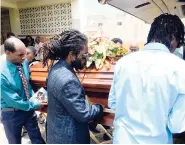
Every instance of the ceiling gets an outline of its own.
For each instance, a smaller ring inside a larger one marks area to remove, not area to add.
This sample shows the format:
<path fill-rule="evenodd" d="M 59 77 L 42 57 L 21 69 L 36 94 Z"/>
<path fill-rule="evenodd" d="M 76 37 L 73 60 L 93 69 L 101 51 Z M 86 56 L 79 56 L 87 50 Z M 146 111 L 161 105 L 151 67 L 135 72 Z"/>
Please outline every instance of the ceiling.
<path fill-rule="evenodd" d="M 29 1 L 27 0 L 15 0 L 18 2 Z"/>
<path fill-rule="evenodd" d="M 23 2 L 30 1 L 32 0 L 9 0 L 14 2 L 16 1 L 17 2 Z"/>
<path fill-rule="evenodd" d="M 181 18 L 185 18 L 185 0 L 104 0 L 102 1 L 107 1 L 107 5 L 108 4 L 119 9 L 128 13 L 148 23 L 152 23 L 154 18 L 158 16 L 163 13 L 169 13 L 178 15 Z M 180 1 L 182 2 L 179 2 Z"/>

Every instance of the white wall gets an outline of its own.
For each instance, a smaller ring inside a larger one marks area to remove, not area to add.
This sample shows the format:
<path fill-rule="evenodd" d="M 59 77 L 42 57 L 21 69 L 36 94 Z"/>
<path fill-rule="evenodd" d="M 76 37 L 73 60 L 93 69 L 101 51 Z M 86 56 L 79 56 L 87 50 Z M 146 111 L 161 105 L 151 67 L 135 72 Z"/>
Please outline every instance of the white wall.
<path fill-rule="evenodd" d="M 132 42 L 136 42 L 140 41 L 145 42 L 147 37 L 150 26 L 149 24 L 146 24 L 142 21 L 126 13 L 111 6 L 107 5 L 102 5 L 98 3 L 98 0 L 84 0 L 84 12 L 86 16 L 86 21 L 84 26 L 83 26 L 86 32 L 86 33 L 90 35 L 92 31 L 92 35 L 96 32 L 94 31 L 99 31 L 99 34 L 102 29 L 102 35 L 105 36 L 109 37 L 110 39 L 114 37 L 120 37 L 123 41 Z M 117 25 L 117 22 L 122 22 L 122 25 L 120 26 Z M 99 23 L 103 23 L 103 26 L 101 27 L 98 26 Z"/>
<path fill-rule="evenodd" d="M 85 4 L 85 0 L 71 0 L 71 4 L 72 20 L 72 28 L 80 30 L 80 31 L 84 32 L 84 28 L 86 24 L 86 13 L 84 13 L 85 9 L 85 5 L 83 4 Z"/>

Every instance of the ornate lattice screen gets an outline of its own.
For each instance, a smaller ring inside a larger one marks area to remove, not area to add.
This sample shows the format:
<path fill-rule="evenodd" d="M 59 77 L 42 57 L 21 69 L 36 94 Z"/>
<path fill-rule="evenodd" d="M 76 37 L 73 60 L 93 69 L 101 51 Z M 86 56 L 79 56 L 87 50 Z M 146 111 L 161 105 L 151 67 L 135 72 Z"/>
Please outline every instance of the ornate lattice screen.
<path fill-rule="evenodd" d="M 31 35 L 36 34 L 54 34 L 59 33 L 72 27 L 71 8 L 71 4 L 69 3 L 64 3 L 62 4 L 58 4 L 45 6 L 41 6 L 32 8 L 27 8 L 19 9 L 20 20 L 21 28 L 21 34 L 23 35 L 27 35 L 27 34 Z"/>

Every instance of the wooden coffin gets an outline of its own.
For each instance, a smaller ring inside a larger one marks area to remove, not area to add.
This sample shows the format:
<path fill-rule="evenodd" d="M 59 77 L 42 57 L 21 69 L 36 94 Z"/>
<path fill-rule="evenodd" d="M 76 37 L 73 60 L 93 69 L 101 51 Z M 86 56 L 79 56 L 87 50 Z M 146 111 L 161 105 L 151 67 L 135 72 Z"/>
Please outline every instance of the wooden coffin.
<path fill-rule="evenodd" d="M 90 102 L 94 103 L 98 103 L 102 104 L 105 108 L 108 108 L 107 103 L 108 105 L 108 96 L 112 81 L 113 78 L 114 66 L 113 64 L 110 69 L 104 68 L 100 69 L 102 70 L 90 69 L 86 69 L 80 72 L 77 72 L 77 75 L 83 86 L 86 92 L 86 96 L 87 95 Z M 44 68 L 43 68 L 41 63 L 37 63 L 31 67 L 31 80 L 34 85 L 38 89 L 41 87 L 46 87 L 46 79 L 48 75 L 48 71 L 46 67 Z M 104 113 L 104 116 L 100 123 L 103 125 L 112 126 L 113 126 L 113 122 L 114 116 L 112 113 Z M 47 107 L 46 107 L 42 109 L 43 112 L 47 112 Z"/>

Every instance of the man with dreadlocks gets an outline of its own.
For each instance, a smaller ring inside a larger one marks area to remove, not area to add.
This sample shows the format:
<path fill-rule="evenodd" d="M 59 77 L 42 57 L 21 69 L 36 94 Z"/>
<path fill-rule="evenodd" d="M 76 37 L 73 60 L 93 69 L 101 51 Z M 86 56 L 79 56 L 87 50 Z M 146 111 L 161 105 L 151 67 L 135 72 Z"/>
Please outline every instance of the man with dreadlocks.
<path fill-rule="evenodd" d="M 48 59 L 54 60 L 59 59 L 59 61 L 49 68 L 51 68 L 48 77 L 47 85 L 48 97 L 49 95 L 48 102 L 47 131 L 47 143 L 52 144 L 90 144 L 90 137 L 89 133 L 88 122 L 94 120 L 98 119 L 102 116 L 103 112 L 103 107 L 99 104 L 91 105 L 85 98 L 85 92 L 80 82 L 73 69 L 77 71 L 84 68 L 86 62 L 86 58 L 88 53 L 87 42 L 87 37 L 83 34 L 76 30 L 69 30 L 62 33 L 53 39 L 49 47 L 44 45 L 45 49 L 44 56 L 44 63 L 45 65 Z"/>
<path fill-rule="evenodd" d="M 147 144 L 162 144 L 173 143 L 172 133 L 180 133 L 185 131 L 185 88 L 184 84 L 185 80 L 185 62 L 181 59 L 173 54 L 174 50 L 184 44 L 184 26 L 180 19 L 176 15 L 166 14 L 162 14 L 155 19 L 151 26 L 146 45 L 143 50 L 126 56 L 120 59 L 116 65 L 113 82 L 109 95 L 108 106 L 115 110 L 114 129 L 114 134 L 113 143 L 119 143 L 134 144 L 138 143 Z"/>

